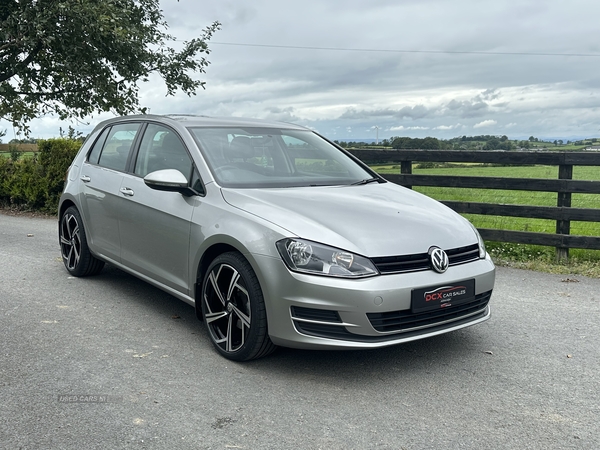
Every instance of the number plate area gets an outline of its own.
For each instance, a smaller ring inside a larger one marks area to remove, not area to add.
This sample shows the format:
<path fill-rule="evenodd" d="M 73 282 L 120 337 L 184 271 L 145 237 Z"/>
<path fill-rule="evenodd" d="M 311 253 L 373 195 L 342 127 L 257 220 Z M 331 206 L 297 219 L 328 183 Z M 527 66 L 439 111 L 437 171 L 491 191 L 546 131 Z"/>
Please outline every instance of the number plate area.
<path fill-rule="evenodd" d="M 438 310 L 455 306 L 474 300 L 475 296 L 475 280 L 471 279 L 454 283 L 444 285 L 412 290 L 411 299 L 411 309 L 413 313 L 418 313 L 433 310 Z"/>

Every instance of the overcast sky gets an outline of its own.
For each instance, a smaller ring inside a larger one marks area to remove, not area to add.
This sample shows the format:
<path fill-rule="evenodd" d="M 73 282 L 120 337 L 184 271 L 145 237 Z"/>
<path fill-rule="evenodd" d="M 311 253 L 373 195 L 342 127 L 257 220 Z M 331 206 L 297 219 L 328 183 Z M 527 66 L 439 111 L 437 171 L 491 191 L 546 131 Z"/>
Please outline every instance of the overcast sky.
<path fill-rule="evenodd" d="M 505 135 L 512 139 L 530 137 L 567 139 L 600 136 L 600 2 L 596 0 L 498 0 L 492 1 L 470 0 L 302 0 L 222 0 L 216 1 L 160 0 L 171 34 L 182 40 L 190 39 L 215 19 L 222 23 L 222 29 L 212 37 L 207 73 L 200 77 L 207 82 L 206 89 L 190 99 L 186 96 L 165 97 L 165 87 L 156 79 L 141 87 L 142 101 L 154 113 L 188 113 L 219 116 L 239 116 L 276 119 L 305 125 L 332 139 L 345 140 L 398 136 L 446 138 L 484 134 Z M 32 123 L 34 137 L 56 136 L 61 123 L 52 117 Z M 75 124 L 76 128 L 87 133 L 99 119 L 110 116 L 105 114 L 90 119 L 90 126 Z"/>

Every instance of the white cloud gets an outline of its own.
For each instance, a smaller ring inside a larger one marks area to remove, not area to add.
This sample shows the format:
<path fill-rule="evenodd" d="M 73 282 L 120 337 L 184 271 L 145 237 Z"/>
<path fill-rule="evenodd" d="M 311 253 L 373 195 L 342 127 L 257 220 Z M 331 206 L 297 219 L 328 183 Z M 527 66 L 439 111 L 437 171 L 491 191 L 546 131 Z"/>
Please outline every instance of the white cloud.
<path fill-rule="evenodd" d="M 390 131 L 394 131 L 413 130 L 428 130 L 429 128 L 430 127 L 415 126 L 411 126 L 407 127 L 403 126 L 396 126 L 389 128 Z"/>
<path fill-rule="evenodd" d="M 435 130 L 441 130 L 445 131 L 446 130 L 450 130 L 455 129 L 461 127 L 461 124 L 459 123 L 452 125 L 440 125 L 436 127 L 432 128 Z"/>
<path fill-rule="evenodd" d="M 473 126 L 474 129 L 489 127 L 497 124 L 497 122 L 498 121 L 489 119 L 478 123 Z"/>

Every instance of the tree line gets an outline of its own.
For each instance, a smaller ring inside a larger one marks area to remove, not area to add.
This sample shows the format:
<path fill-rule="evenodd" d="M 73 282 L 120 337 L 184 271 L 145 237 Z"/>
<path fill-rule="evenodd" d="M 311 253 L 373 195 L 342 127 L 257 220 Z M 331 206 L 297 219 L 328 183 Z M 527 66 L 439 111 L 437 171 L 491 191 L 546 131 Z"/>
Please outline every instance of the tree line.
<path fill-rule="evenodd" d="M 507 151 L 514 150 L 518 148 L 528 149 L 533 148 L 539 148 L 541 144 L 552 144 L 555 146 L 563 146 L 565 141 L 561 140 L 548 141 L 531 136 L 526 140 L 511 140 L 505 135 L 478 135 L 476 136 L 461 136 L 445 140 L 432 137 L 421 138 L 401 137 L 392 137 L 388 139 L 384 139 L 378 144 L 350 141 L 333 141 L 344 148 L 371 147 L 384 147 L 398 149 L 463 150 L 469 149 L 486 150 L 503 150 Z M 577 141 L 567 141 L 566 144 L 581 145 L 598 145 L 596 138 Z"/>

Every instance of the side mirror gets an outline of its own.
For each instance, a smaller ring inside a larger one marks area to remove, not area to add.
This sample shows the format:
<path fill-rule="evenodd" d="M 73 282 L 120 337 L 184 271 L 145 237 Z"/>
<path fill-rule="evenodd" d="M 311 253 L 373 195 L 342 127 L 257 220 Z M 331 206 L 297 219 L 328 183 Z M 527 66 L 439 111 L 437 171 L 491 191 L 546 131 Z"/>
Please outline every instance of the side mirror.
<path fill-rule="evenodd" d="M 189 185 L 188 181 L 180 171 L 173 169 L 165 169 L 152 172 L 148 174 L 144 177 L 144 183 L 149 187 L 156 190 L 175 192 L 186 193 L 189 189 Z"/>

